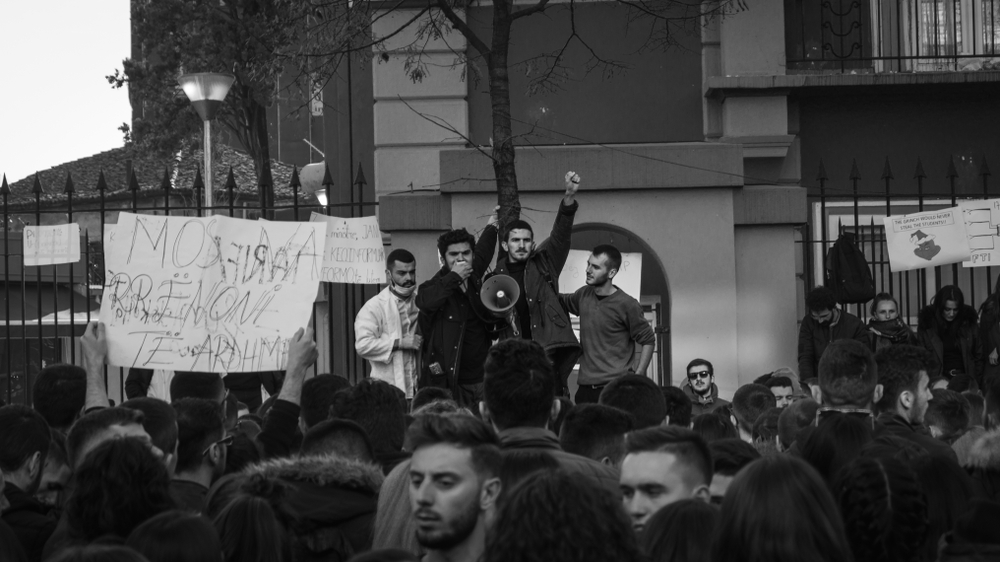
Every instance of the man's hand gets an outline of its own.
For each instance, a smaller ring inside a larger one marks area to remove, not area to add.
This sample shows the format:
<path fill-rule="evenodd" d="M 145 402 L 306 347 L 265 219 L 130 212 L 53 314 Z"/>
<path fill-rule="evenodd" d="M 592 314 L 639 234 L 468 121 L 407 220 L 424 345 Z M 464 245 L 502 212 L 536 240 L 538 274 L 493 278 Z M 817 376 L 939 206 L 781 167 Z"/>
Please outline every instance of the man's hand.
<path fill-rule="evenodd" d="M 107 352 L 107 343 L 106 339 L 105 326 L 101 323 L 97 321 L 91 321 L 87 326 L 84 333 L 81 337 L 80 342 L 83 350 L 84 360 L 90 365 L 99 366 L 105 363 Z"/>
<path fill-rule="evenodd" d="M 460 261 L 453 264 L 452 271 L 456 273 L 461 277 L 462 281 L 467 280 L 473 271 L 471 262 L 465 261 Z"/>
<path fill-rule="evenodd" d="M 300 328 L 289 340 L 288 357 L 286 364 L 286 374 L 300 374 L 304 375 L 306 371 L 318 358 L 318 350 L 314 340 L 314 335 L 311 327 L 304 329 Z"/>
<path fill-rule="evenodd" d="M 564 199 L 564 203 L 568 205 L 573 202 L 581 180 L 579 175 L 572 171 L 566 173 L 564 180 L 566 189 Z"/>
<path fill-rule="evenodd" d="M 496 225 L 498 221 L 498 212 L 501 206 L 497 205 L 494 208 L 492 213 L 488 219 L 486 225 L 488 226 L 492 225 Z"/>
<path fill-rule="evenodd" d="M 989 357 L 989 361 L 991 365 L 997 365 L 998 363 L 998 351 L 999 350 L 995 349 L 990 353 Z"/>
<path fill-rule="evenodd" d="M 419 350 L 421 346 L 422 342 L 422 336 L 416 334 L 412 336 L 407 336 L 399 339 L 399 349 L 412 350 Z"/>

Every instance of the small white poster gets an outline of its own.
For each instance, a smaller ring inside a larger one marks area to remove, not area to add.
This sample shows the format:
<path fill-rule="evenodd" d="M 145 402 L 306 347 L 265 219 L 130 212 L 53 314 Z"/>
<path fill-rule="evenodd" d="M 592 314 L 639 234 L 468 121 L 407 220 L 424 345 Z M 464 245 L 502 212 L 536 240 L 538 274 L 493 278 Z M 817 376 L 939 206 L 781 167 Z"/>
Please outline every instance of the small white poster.
<path fill-rule="evenodd" d="M 561 293 L 571 293 L 586 285 L 586 274 L 587 262 L 592 254 L 590 251 L 578 250 L 571 250 L 559 278 L 559 289 Z M 640 299 L 641 287 L 642 253 L 622 253 L 622 265 L 613 280 L 614 285 L 636 300 Z"/>
<path fill-rule="evenodd" d="M 966 232 L 966 223 L 962 215 L 962 209 L 958 207 L 905 215 L 884 217 L 884 221 L 891 272 L 899 272 L 955 263 L 970 259 L 971 252 Z"/>
<path fill-rule="evenodd" d="M 1000 198 L 990 200 L 966 201 L 959 204 L 964 216 L 971 255 L 970 259 L 962 263 L 966 267 L 983 267 L 1000 265 Z"/>
<path fill-rule="evenodd" d="M 321 272 L 321 280 L 325 282 L 352 284 L 385 284 L 385 256 L 382 237 L 377 218 L 373 216 L 354 218 L 343 218 L 324 215 L 313 212 L 309 221 L 325 223 L 326 227 L 326 241 Z"/>
<path fill-rule="evenodd" d="M 76 263 L 80 261 L 81 254 L 80 243 L 80 228 L 77 223 L 43 226 L 25 226 L 23 233 L 24 266 L 37 266 Z"/>

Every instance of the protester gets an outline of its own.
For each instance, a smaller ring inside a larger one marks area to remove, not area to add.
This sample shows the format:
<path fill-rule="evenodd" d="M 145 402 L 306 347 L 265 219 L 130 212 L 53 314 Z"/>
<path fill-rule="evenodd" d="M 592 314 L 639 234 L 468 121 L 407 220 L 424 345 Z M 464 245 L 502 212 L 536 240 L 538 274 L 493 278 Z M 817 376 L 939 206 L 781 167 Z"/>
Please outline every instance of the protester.
<path fill-rule="evenodd" d="M 714 368 L 711 362 L 703 359 L 695 359 L 689 362 L 686 371 L 686 385 L 682 388 L 692 404 L 692 416 L 697 416 L 715 411 L 716 409 L 728 406 L 729 402 L 718 397 L 718 388 L 715 383 L 714 374 Z"/>
<path fill-rule="evenodd" d="M 411 403 L 411 412 L 415 412 L 427 404 L 441 400 L 454 401 L 452 394 L 448 389 L 438 387 L 428 386 L 418 390 L 414 396 Z"/>
<path fill-rule="evenodd" d="M 402 450 L 406 431 L 405 409 L 397 398 L 392 385 L 383 381 L 372 379 L 366 379 L 354 386 L 338 392 L 334 397 L 330 412 L 331 418 L 349 420 L 355 422 L 365 430 L 374 448 L 377 461 L 386 475 L 399 463 L 410 455 Z"/>
<path fill-rule="evenodd" d="M 778 422 L 783 408 L 773 407 L 765 411 L 757 417 L 752 429 L 752 442 L 754 447 L 763 455 L 774 454 L 782 451 L 779 441 Z"/>
<path fill-rule="evenodd" d="M 215 373 L 189 372 L 178 371 L 170 382 L 170 398 L 171 404 L 183 398 L 199 398 L 214 401 L 220 404 L 227 398 L 227 392 L 222 377 Z"/>
<path fill-rule="evenodd" d="M 1000 377 L 1000 277 L 998 277 L 994 290 L 981 305 L 979 311 L 979 319 L 980 337 L 982 344 L 982 357 L 983 368 L 980 387 L 986 388 Z"/>
<path fill-rule="evenodd" d="M 854 340 L 837 340 L 829 344 L 818 365 L 818 384 L 812 388 L 813 397 L 820 406 L 817 412 L 817 420 L 827 412 L 846 412 L 870 418 L 874 425 L 874 405 L 882 396 L 882 387 L 879 383 L 879 374 L 874 356 L 866 346 Z"/>
<path fill-rule="evenodd" d="M 597 400 L 600 404 L 620 409 L 629 413 L 634 417 L 636 425 L 634 429 L 640 429 L 657 426 L 664 424 L 666 416 L 666 404 L 659 386 L 649 378 L 639 375 L 622 375 L 605 385 Z"/>
<path fill-rule="evenodd" d="M 952 445 L 969 430 L 971 404 L 962 394 L 949 390 L 932 390 L 932 397 L 928 404 L 924 417 L 925 424 L 932 436 L 948 444 Z"/>
<path fill-rule="evenodd" d="M 224 426 L 222 407 L 214 401 L 200 398 L 184 398 L 174 402 L 173 406 L 177 414 L 178 440 L 176 469 L 170 488 L 175 501 L 180 508 L 199 515 L 204 512 L 209 488 L 225 472 L 228 447 L 233 442 L 233 436 L 227 436 Z"/>
<path fill-rule="evenodd" d="M 918 339 L 921 345 L 933 354 L 936 359 L 936 369 L 927 373 L 933 376 L 940 375 L 950 379 L 960 373 L 969 374 L 978 380 L 982 378 L 983 368 L 983 352 L 976 311 L 972 306 L 966 305 L 962 291 L 956 286 L 950 285 L 941 288 L 936 294 L 929 305 L 921 309 L 918 318 Z"/>
<path fill-rule="evenodd" d="M 143 397 L 128 400 L 120 407 L 136 410 L 143 414 L 142 423 L 143 428 L 149 436 L 152 444 L 163 453 L 163 461 L 172 476 L 175 472 L 175 468 L 177 461 L 178 437 L 178 426 L 176 410 L 169 404 L 159 399 Z"/>
<path fill-rule="evenodd" d="M 150 562 L 220 562 L 223 554 L 219 536 L 209 520 L 197 515 L 178 510 L 171 510 L 152 517 L 134 529 L 127 539 L 125 544 L 144 556 Z"/>
<path fill-rule="evenodd" d="M 376 457 L 375 450 L 367 433 L 360 425 L 351 421 L 342 419 L 331 419 L 320 423 L 310 429 L 305 435 L 300 452 L 301 457 L 324 455 L 334 456 L 340 459 L 346 459 L 364 463 L 376 463 Z"/>
<path fill-rule="evenodd" d="M 32 394 L 33 408 L 44 417 L 50 428 L 66 434 L 73 422 L 82 415 L 86 396 L 86 371 L 82 368 L 74 365 L 56 364 L 42 368 L 36 376 Z"/>
<path fill-rule="evenodd" d="M 983 491 L 985 496 L 991 500 L 1000 502 L 1000 427 L 989 431 L 973 444 L 969 453 L 967 465 L 972 475 Z"/>
<path fill-rule="evenodd" d="M 794 402 L 794 386 L 791 380 L 788 376 L 772 376 L 763 384 L 771 391 L 775 398 L 776 402 L 776 407 L 781 408 L 785 408 Z"/>
<path fill-rule="evenodd" d="M 845 339 L 857 341 L 867 345 L 869 343 L 868 332 L 860 319 L 846 311 L 838 308 L 835 294 L 832 289 L 825 287 L 818 287 L 811 290 L 806 297 L 806 306 L 808 313 L 801 321 L 798 343 L 798 372 L 801 379 L 806 380 L 816 375 L 819 363 L 828 345 L 832 342 Z"/>
<path fill-rule="evenodd" d="M 281 503 L 288 488 L 281 483 L 258 476 L 245 480 L 241 488 L 214 519 L 213 524 L 218 534 L 223 549 L 223 562 L 287 562 L 293 559 L 293 547 L 289 529 L 295 517 Z"/>
<path fill-rule="evenodd" d="M 615 467 L 619 466 L 625 454 L 625 434 L 636 428 L 635 418 L 629 413 L 610 406 L 598 404 L 583 404 L 573 408 L 564 421 L 559 437 L 559 442 L 563 451 L 579 455 Z"/>
<path fill-rule="evenodd" d="M 652 356 L 656 337 L 637 300 L 614 286 L 613 280 L 621 267 L 622 255 L 613 245 L 598 245 L 593 250 L 586 267 L 586 285 L 573 293 L 558 295 L 562 308 L 580 318 L 580 344 L 582 351 L 579 370 L 578 387 L 575 397 L 576 404 L 597 402 L 604 388 L 622 374 L 631 372 L 644 377 Z M 632 369 L 636 345 L 642 346 L 638 364 Z"/>
<path fill-rule="evenodd" d="M 799 447 L 801 458 L 810 464 L 832 488 L 836 477 L 841 470 L 859 457 L 864 447 L 874 440 L 872 425 L 865 420 L 847 415 L 834 415 L 823 420 L 808 436 Z"/>
<path fill-rule="evenodd" d="M 50 428 L 51 439 L 48 452 L 46 456 L 42 476 L 37 490 L 34 495 L 35 499 L 47 508 L 55 515 L 61 514 L 66 497 L 65 492 L 72 474 L 68 461 L 66 449 L 66 438 L 64 434 Z"/>
<path fill-rule="evenodd" d="M 962 396 L 970 404 L 968 427 L 967 431 L 952 444 L 952 448 L 955 450 L 960 466 L 965 467 L 969 466 L 969 456 L 972 445 L 981 437 L 986 433 L 985 424 L 985 399 L 980 395 L 967 392 L 963 392 Z"/>
<path fill-rule="evenodd" d="M 750 384 L 739 387 L 733 397 L 732 406 L 732 422 L 738 429 L 740 438 L 748 442 L 753 443 L 753 427 L 758 417 L 771 408 L 776 407 L 776 399 L 770 389 L 765 386 L 754 384 Z"/>
<path fill-rule="evenodd" d="M 355 319 L 355 351 L 371 365 L 371 377 L 390 383 L 404 391 L 408 399 L 412 399 L 416 389 L 418 369 L 418 355 L 423 339 L 418 333 L 418 310 L 414 297 L 416 286 L 416 260 L 412 253 L 398 247 L 386 257 L 386 276 L 388 284 L 383 290 L 364 304 Z"/>
<path fill-rule="evenodd" d="M 926 560 L 936 560 L 940 538 L 954 527 L 961 516 L 969 510 L 971 503 L 981 492 L 974 481 L 966 471 L 953 462 L 940 456 L 926 455 L 911 463 L 927 504 L 928 522 L 928 529 L 924 540 Z"/>
<path fill-rule="evenodd" d="M 901 344 L 917 345 L 917 338 L 912 329 L 902 321 L 898 312 L 899 308 L 898 303 L 892 295 L 883 292 L 876 295 L 872 302 L 870 309 L 871 318 L 868 319 L 867 327 L 869 334 L 870 349 L 874 353 L 885 347 Z"/>
<path fill-rule="evenodd" d="M 669 425 L 674 425 L 687 428 L 690 428 L 692 421 L 692 403 L 683 390 L 674 386 L 665 386 L 660 389 L 665 400 L 666 412 L 665 423 Z"/>
<path fill-rule="evenodd" d="M 321 374 L 304 381 L 302 386 L 301 407 L 301 424 L 300 428 L 304 431 L 328 419 L 330 414 L 330 408 L 333 403 L 335 393 L 350 387 L 350 382 L 342 376 L 329 374 Z"/>
<path fill-rule="evenodd" d="M 807 398 L 794 402 L 783 410 L 779 416 L 778 425 L 779 443 L 783 451 L 789 451 L 793 449 L 793 445 L 797 443 L 805 430 L 815 424 L 819 404 L 811 398 Z"/>
<path fill-rule="evenodd" d="M 709 490 L 711 503 L 718 505 L 722 503 L 723 498 L 736 475 L 741 470 L 755 460 L 762 457 L 759 451 L 752 445 L 738 438 L 716 440 L 708 443 L 709 448 L 713 463 L 713 474 Z"/>
<path fill-rule="evenodd" d="M 0 408 L 0 468 L 6 483 L 2 490 L 5 507 L 0 516 L 5 524 L 9 526 L 30 561 L 41 561 L 45 543 L 54 532 L 57 520 L 49 514 L 49 509 L 33 497 L 41 480 L 51 440 L 49 427 L 42 415 L 26 406 L 10 405 Z"/>
<path fill-rule="evenodd" d="M 676 502 L 665 507 L 656 513 L 649 521 L 640 537 L 640 544 L 649 562 L 711 562 L 711 538 L 719 518 L 719 508 L 700 501 L 689 499 Z M 740 445 L 750 446 L 745 443 L 737 440 Z"/>
<path fill-rule="evenodd" d="M 542 450 L 523 449 L 502 451 L 499 474 L 501 485 L 501 493 L 498 503 L 499 507 L 511 494 L 516 486 L 533 474 L 542 471 L 554 471 L 560 469 L 560 464 L 552 455 Z"/>
<path fill-rule="evenodd" d="M 705 442 L 710 443 L 716 440 L 734 438 L 740 438 L 738 431 L 728 416 L 713 412 L 696 416 L 692 423 L 692 430 L 702 438 Z"/>

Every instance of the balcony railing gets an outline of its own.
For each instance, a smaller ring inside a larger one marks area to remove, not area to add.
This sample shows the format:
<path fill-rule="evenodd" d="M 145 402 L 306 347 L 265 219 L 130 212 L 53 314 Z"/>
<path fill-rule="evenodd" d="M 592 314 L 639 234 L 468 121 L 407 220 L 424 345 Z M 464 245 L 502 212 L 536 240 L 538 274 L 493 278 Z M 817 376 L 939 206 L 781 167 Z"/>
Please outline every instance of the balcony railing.
<path fill-rule="evenodd" d="M 785 0 L 786 47 L 788 72 L 845 72 L 872 73 L 987 70 L 1000 69 L 1000 0 Z"/>

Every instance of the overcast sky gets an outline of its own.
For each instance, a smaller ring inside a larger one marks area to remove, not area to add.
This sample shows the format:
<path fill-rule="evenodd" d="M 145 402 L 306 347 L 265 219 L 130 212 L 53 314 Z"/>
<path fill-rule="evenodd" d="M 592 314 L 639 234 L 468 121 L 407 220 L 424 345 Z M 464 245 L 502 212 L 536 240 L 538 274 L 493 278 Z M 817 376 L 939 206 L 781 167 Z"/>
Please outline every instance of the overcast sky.
<path fill-rule="evenodd" d="M 0 133 L 0 171 L 11 183 L 41 170 L 123 145 L 120 124 L 131 120 L 126 89 L 113 90 L 106 80 L 129 54 L 129 0 L 0 0 Z"/>

